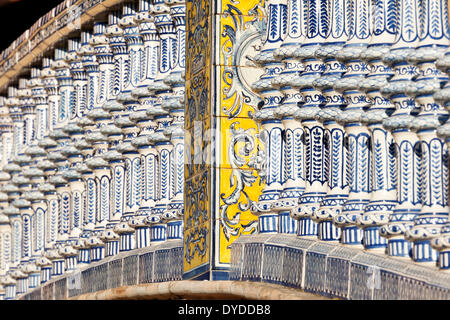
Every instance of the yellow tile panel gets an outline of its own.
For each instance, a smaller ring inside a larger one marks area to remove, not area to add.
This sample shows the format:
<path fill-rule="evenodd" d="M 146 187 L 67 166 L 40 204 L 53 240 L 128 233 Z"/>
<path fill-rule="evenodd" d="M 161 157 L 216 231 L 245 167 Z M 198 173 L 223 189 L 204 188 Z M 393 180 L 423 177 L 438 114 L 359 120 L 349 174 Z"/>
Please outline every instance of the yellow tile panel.
<path fill-rule="evenodd" d="M 209 222 L 197 226 L 188 230 L 184 230 L 184 274 L 210 262 L 210 249 L 209 245 L 210 241 L 210 229 Z"/>
<path fill-rule="evenodd" d="M 252 66 L 256 66 L 252 59 L 260 50 L 262 43 L 265 21 L 263 16 L 251 15 L 222 14 L 214 16 L 216 39 L 217 38 L 215 56 L 215 64 L 219 65 Z"/>
<path fill-rule="evenodd" d="M 253 119 L 243 118 L 229 119 L 225 117 L 220 117 L 220 128 L 216 127 L 216 134 L 217 140 L 215 152 L 215 156 L 217 160 L 216 166 L 224 168 L 251 169 L 249 162 L 257 156 L 258 150 L 263 151 L 264 148 L 258 138 L 258 134 L 260 130 L 259 126 Z"/>
<path fill-rule="evenodd" d="M 186 105 L 185 118 L 185 128 L 187 129 L 193 127 L 195 121 L 203 121 L 209 118 L 211 114 L 211 70 L 208 68 L 203 68 L 198 73 L 191 75 L 191 79 L 187 79 L 186 86 L 185 100 Z"/>
<path fill-rule="evenodd" d="M 265 0 L 223 0 L 220 2 L 218 2 L 217 9 L 217 13 L 224 13 L 229 12 L 231 7 L 234 14 L 238 14 L 247 15 L 253 12 L 257 12 L 260 14 L 266 14 L 263 8 L 265 5 Z"/>
<path fill-rule="evenodd" d="M 257 106 L 261 99 L 250 87 L 259 79 L 263 72 L 263 69 L 252 67 L 230 66 L 216 66 L 215 71 L 216 83 L 220 83 L 220 87 L 216 89 L 220 91 L 214 96 L 216 100 L 213 109 L 213 115 L 227 117 L 230 119 L 237 118 L 248 118 L 255 114 L 258 109 Z"/>
<path fill-rule="evenodd" d="M 242 235 L 254 233 L 257 229 L 257 217 L 250 212 L 251 203 L 257 200 L 264 186 L 255 170 L 234 169 L 216 168 L 216 180 L 219 184 L 220 191 L 216 193 L 216 202 L 220 206 L 214 211 L 216 220 L 215 229 L 216 250 L 218 253 L 218 264 L 226 264 L 230 263 L 230 250 L 229 246 Z"/>
<path fill-rule="evenodd" d="M 184 229 L 188 230 L 206 222 L 210 221 L 211 202 L 210 187 L 211 182 L 209 169 L 185 181 L 184 198 L 185 207 L 184 222 Z"/>
<path fill-rule="evenodd" d="M 210 206 L 211 202 L 210 195 L 210 172 L 207 170 L 185 181 L 184 200 L 185 205 L 184 226 L 184 273 L 189 272 L 210 261 L 210 244 L 211 240 L 210 221 L 211 217 L 210 214 L 211 210 Z"/>

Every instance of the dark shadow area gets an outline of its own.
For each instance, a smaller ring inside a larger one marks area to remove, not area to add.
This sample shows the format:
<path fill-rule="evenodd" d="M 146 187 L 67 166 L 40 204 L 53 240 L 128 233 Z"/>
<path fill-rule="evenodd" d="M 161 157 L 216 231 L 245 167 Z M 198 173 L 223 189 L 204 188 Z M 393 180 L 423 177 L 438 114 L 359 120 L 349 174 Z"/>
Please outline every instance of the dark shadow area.
<path fill-rule="evenodd" d="M 0 52 L 7 48 L 10 44 L 34 24 L 40 17 L 44 15 L 63 1 L 64 0 L 21 0 L 17 2 L 9 3 L 5 4 L 6 0 L 0 0 Z"/>

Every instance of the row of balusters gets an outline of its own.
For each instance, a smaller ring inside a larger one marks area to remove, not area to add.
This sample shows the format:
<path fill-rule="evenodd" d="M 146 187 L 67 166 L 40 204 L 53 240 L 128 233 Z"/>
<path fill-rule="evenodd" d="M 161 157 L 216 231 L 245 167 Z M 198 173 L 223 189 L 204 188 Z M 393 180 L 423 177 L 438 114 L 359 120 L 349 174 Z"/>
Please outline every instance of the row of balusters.
<path fill-rule="evenodd" d="M 347 245 L 422 263 L 436 265 L 443 270 L 450 269 L 450 229 L 448 199 L 448 148 L 450 141 L 450 126 L 448 108 L 450 104 L 450 72 L 449 29 L 447 0 L 332 0 L 268 0 L 265 7 L 267 26 L 260 53 L 252 60 L 265 71 L 251 87 L 263 102 L 253 117 L 262 127 L 259 135 L 264 151 L 259 151 L 261 162 L 254 164 L 267 184 L 252 206 L 253 213 L 259 216 L 259 232 L 264 233 L 275 232 L 338 242 Z"/>
<path fill-rule="evenodd" d="M 69 38 L 55 48 L 52 57 L 47 56 L 42 59 L 42 66 L 31 67 L 29 79 L 20 79 L 17 86 L 8 87 L 8 97 L 0 97 L 1 164 L 0 181 L 0 265 L 1 283 L 0 298 L 11 299 L 45 283 L 54 277 L 122 252 L 164 242 L 183 238 L 184 132 L 185 6 L 183 0 L 141 0 L 125 2 L 109 12 L 107 19 L 95 21 L 92 29 L 81 29 L 79 36 Z"/>

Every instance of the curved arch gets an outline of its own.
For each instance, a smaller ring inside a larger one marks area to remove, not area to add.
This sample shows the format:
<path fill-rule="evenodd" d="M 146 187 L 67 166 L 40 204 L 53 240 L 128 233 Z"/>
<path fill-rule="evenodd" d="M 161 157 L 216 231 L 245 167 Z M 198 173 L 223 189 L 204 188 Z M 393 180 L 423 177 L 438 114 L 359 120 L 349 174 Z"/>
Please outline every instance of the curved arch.
<path fill-rule="evenodd" d="M 126 286 L 89 293 L 70 298 L 70 300 L 131 300 L 176 299 L 222 299 L 269 300 L 328 300 L 329 298 L 274 284 L 244 281 L 204 281 L 187 280 L 183 281 L 174 281 L 158 283 L 141 284 L 132 286 Z"/>

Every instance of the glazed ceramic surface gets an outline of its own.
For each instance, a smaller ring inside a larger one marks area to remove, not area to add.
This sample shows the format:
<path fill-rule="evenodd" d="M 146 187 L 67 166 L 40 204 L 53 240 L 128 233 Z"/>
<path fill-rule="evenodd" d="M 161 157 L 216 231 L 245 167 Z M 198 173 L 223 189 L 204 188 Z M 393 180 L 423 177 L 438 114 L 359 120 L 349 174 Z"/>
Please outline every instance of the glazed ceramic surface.
<path fill-rule="evenodd" d="M 81 14 L 71 11 L 77 4 L 66 1 L 40 20 L 1 54 L 0 72 L 0 297 L 11 299 L 26 294 L 64 274 L 75 274 L 95 262 L 110 261 L 127 251 L 154 249 L 164 255 L 153 264 L 188 279 L 227 279 L 236 272 L 229 267 L 241 258 L 232 255 L 233 245 L 243 234 L 252 239 L 269 237 L 297 245 L 317 241 L 321 247 L 372 253 L 381 258 L 402 257 L 406 264 L 416 262 L 437 271 L 450 269 L 448 190 L 449 104 L 449 32 L 448 2 L 437 0 L 259 0 L 243 1 L 171 0 L 99 1 L 103 4 L 82 0 Z M 282 263 L 300 263 L 294 251 L 285 254 L 274 244 L 261 267 L 257 261 L 259 246 L 241 253 L 249 257 L 242 266 L 276 274 Z M 177 244 L 182 252 L 178 260 L 165 249 Z M 305 266 L 313 259 L 319 267 L 321 256 L 306 253 Z M 315 273 L 307 272 L 304 277 L 307 284 Z M 277 283 L 273 275 L 263 279 Z"/>

